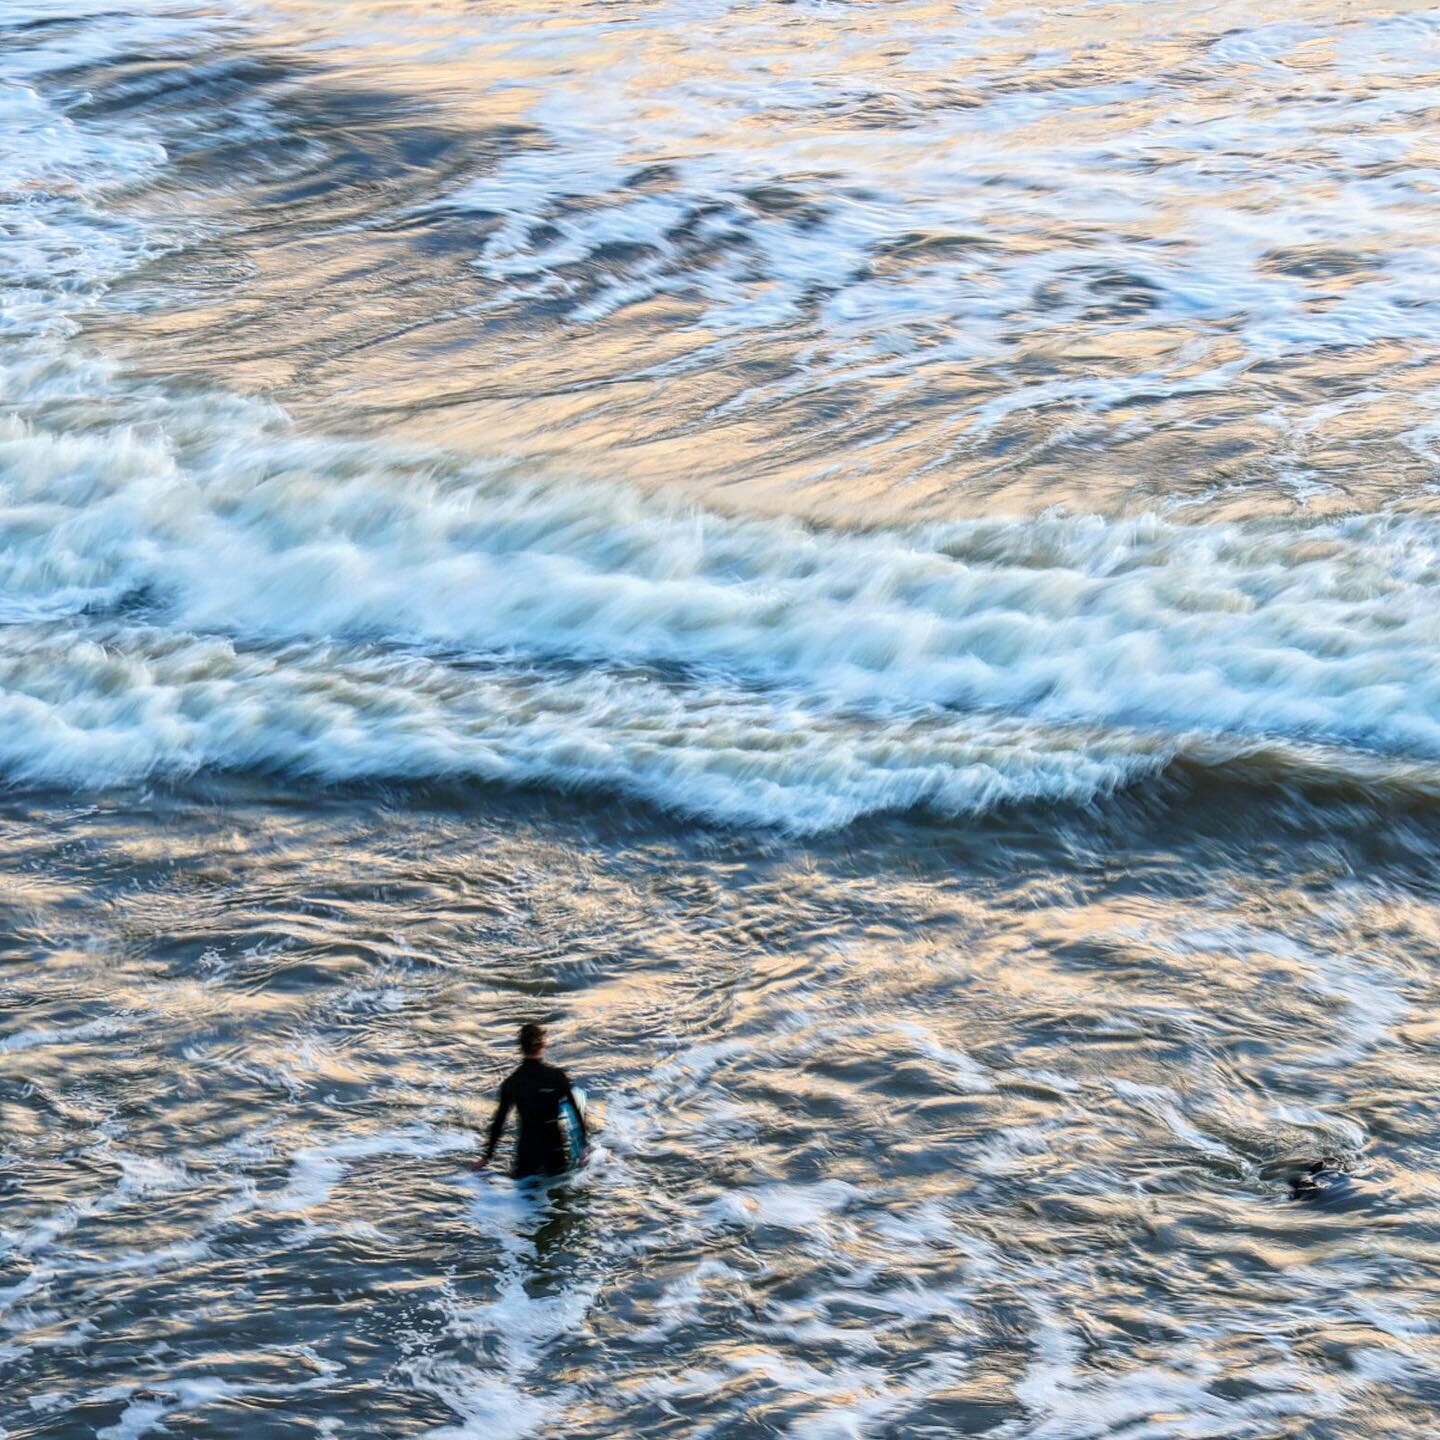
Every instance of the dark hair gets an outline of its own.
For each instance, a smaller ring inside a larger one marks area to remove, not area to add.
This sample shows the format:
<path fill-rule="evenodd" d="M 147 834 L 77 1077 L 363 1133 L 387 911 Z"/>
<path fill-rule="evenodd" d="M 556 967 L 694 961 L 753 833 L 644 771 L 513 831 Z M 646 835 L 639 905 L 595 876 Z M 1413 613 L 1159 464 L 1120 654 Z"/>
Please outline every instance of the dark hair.
<path fill-rule="evenodd" d="M 545 1044 L 546 1035 L 543 1027 L 537 1023 L 528 1022 L 521 1026 L 518 1035 L 518 1045 L 523 1054 L 528 1057 L 532 1057 L 538 1054 Z"/>

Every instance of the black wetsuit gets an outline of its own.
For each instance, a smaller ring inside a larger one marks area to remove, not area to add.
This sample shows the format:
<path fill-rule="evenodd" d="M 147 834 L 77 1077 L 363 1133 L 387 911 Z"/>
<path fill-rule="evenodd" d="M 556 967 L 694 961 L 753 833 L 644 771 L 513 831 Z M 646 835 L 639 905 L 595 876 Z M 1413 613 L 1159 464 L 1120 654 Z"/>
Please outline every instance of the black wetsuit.
<path fill-rule="evenodd" d="M 557 1175 L 569 1168 L 569 1159 L 559 1117 L 560 1103 L 573 1097 L 570 1081 L 564 1071 L 537 1058 L 528 1058 L 502 1083 L 498 1105 L 490 1126 L 485 1156 L 487 1162 L 497 1146 L 510 1110 L 515 1108 L 518 1118 L 518 1136 L 512 1174 L 517 1179 L 538 1175 Z M 582 1139 L 584 1135 L 583 1116 L 579 1121 Z"/>

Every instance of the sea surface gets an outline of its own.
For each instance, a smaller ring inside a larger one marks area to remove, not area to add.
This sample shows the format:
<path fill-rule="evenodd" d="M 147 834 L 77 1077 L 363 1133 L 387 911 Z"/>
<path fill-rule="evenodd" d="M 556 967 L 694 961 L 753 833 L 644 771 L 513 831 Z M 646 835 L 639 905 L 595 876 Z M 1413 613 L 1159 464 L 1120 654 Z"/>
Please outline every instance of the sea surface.
<path fill-rule="evenodd" d="M 0 1440 L 860 1440 L 1433 1440 L 1440 1413 L 1440 12 L 1409 3 L 930 0 L 0 0 Z M 470 1169 L 519 1021 L 548 1021 L 554 1058 L 590 1091 L 601 1128 L 582 1172 L 539 1192 Z"/>

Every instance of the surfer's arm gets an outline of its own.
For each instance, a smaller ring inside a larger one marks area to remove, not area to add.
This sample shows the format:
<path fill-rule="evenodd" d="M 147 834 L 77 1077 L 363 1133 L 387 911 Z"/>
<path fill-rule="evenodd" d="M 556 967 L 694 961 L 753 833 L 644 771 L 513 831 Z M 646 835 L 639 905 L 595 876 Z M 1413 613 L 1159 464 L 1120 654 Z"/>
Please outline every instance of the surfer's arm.
<path fill-rule="evenodd" d="M 486 1147 L 479 1163 L 480 1168 L 487 1165 L 492 1157 L 502 1135 L 509 1112 L 514 1104 L 508 1081 L 502 1084 L 499 1099 L 489 1129 Z"/>

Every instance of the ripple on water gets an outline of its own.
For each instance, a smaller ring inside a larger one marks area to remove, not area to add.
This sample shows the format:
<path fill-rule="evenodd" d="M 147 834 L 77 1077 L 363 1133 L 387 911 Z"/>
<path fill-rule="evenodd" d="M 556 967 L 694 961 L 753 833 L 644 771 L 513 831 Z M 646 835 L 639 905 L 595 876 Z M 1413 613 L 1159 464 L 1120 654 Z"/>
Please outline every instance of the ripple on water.
<path fill-rule="evenodd" d="M 540 1423 L 580 1435 L 766 1426 L 817 1435 L 870 1432 L 1168 1436 L 1362 1433 L 1378 1413 L 1395 1434 L 1420 1434 L 1438 1315 L 1414 1256 L 1436 1224 L 1428 1070 L 1406 1026 L 1438 998 L 1413 936 L 1434 923 L 1425 882 L 1397 865 L 1357 880 L 1370 827 L 1332 816 L 1324 843 L 1351 857 L 1339 883 L 1318 885 L 1304 841 L 1279 850 L 1223 805 L 1119 822 L 1081 814 L 999 836 L 913 829 L 815 844 L 705 839 L 638 814 L 623 823 L 520 799 L 504 810 L 377 806 L 373 799 L 281 806 L 235 789 L 224 805 L 182 797 L 106 802 L 49 826 L 44 811 L 11 801 L 0 844 L 38 871 L 82 864 L 104 908 L 83 918 L 101 943 L 67 957 L 61 994 L 43 954 L 8 965 L 0 1063 L 6 1124 L 0 1311 L 11 1393 L 35 1434 L 184 1426 L 215 1434 L 258 1412 L 290 1425 L 463 1435 Z M 559 1056 L 609 1105 L 592 1161 L 579 1180 L 539 1194 L 467 1170 L 509 1026 L 537 1008 L 553 1015 Z M 233 877 L 223 908 L 198 916 L 155 852 L 228 843 Z M 297 919 L 324 912 L 330 929 L 286 951 L 290 972 L 247 970 L 244 955 L 276 928 L 282 875 Z M 595 957 L 559 975 L 476 902 L 493 887 L 504 906 L 541 914 L 554 947 Z M 1287 1180 L 1315 1154 L 1337 1154 L 1354 1173 L 1346 1204 L 1296 1204 Z M 357 945 L 347 967 L 306 964 L 305 950 L 389 934 L 392 954 Z M 53 935 L 79 918 L 61 892 L 31 918 Z M 200 984 L 184 983 L 201 941 L 214 956 Z M 1376 949 L 1388 923 L 1407 938 L 1394 953 Z"/>

